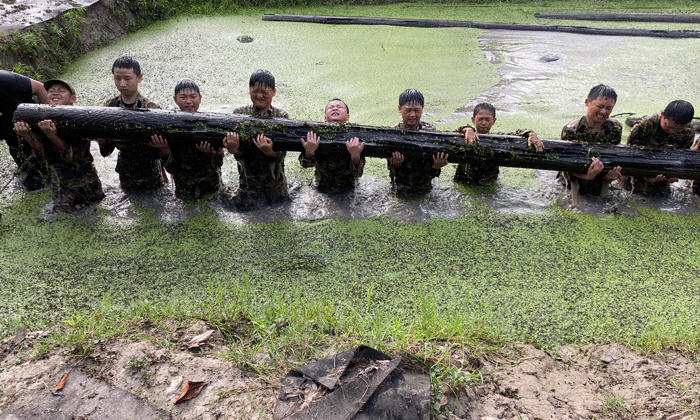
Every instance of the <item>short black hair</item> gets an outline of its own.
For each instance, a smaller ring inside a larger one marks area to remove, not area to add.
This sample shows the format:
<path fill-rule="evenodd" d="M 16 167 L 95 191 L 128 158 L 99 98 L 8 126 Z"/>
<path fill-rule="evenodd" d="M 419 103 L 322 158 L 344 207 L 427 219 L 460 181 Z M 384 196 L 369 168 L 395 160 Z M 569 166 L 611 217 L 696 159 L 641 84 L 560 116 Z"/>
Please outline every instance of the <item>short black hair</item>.
<path fill-rule="evenodd" d="M 693 118 L 694 114 L 694 107 L 689 102 L 682 100 L 675 100 L 668 104 L 664 111 L 664 117 L 672 121 L 677 124 L 684 125 L 690 123 Z"/>
<path fill-rule="evenodd" d="M 132 69 L 136 75 L 140 75 L 141 71 L 140 66 L 137 60 L 130 56 L 123 56 L 114 61 L 112 68 L 112 74 L 115 68 Z"/>
<path fill-rule="evenodd" d="M 491 113 L 495 119 L 496 115 L 496 110 L 494 106 L 489 103 L 483 102 L 476 105 L 473 111 L 473 115 L 475 118 L 479 111 L 484 110 Z"/>
<path fill-rule="evenodd" d="M 335 99 L 331 99 L 328 103 L 327 102 L 326 109 L 328 105 L 329 104 L 334 101 L 339 101 L 343 103 L 345 105 L 346 111 L 349 115 L 349 108 L 347 104 L 341 99 L 337 98 L 333 98 Z"/>
<path fill-rule="evenodd" d="M 273 75 L 267 70 L 263 69 L 259 69 L 254 71 L 251 76 L 249 82 L 249 86 L 252 87 L 258 83 L 262 85 L 266 85 L 272 89 L 275 89 L 275 79 Z"/>
<path fill-rule="evenodd" d="M 400 94 L 399 99 L 399 106 L 401 107 L 407 103 L 411 103 L 413 102 L 418 103 L 422 106 L 424 106 L 424 98 L 422 94 L 418 90 L 414 89 L 408 89 Z"/>
<path fill-rule="evenodd" d="M 184 90 L 191 90 L 195 91 L 199 94 L 201 95 L 199 88 L 197 84 L 191 80 L 187 79 L 184 79 L 177 83 L 175 87 L 175 95 Z"/>
<path fill-rule="evenodd" d="M 598 97 L 602 97 L 611 99 L 615 101 L 617 100 L 617 94 L 613 88 L 609 86 L 602 84 L 593 87 L 589 92 L 587 98 L 592 101 L 598 98 Z"/>

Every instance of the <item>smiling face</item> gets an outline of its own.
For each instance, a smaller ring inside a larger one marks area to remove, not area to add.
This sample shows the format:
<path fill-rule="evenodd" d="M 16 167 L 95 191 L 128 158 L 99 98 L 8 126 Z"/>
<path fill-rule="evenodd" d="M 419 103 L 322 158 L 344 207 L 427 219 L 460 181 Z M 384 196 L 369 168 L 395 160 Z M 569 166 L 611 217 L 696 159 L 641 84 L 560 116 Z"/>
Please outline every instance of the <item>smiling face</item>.
<path fill-rule="evenodd" d="M 70 90 L 65 86 L 59 83 L 51 84 L 47 90 L 50 104 L 55 105 L 72 105 L 76 100 L 76 96 L 71 94 Z"/>
<path fill-rule="evenodd" d="M 181 89 L 173 98 L 175 102 L 182 111 L 197 112 L 198 109 L 201 103 L 202 98 L 201 94 L 191 89 Z"/>
<path fill-rule="evenodd" d="M 593 127 L 600 127 L 609 117 L 615 105 L 616 101 L 610 98 L 599 96 L 595 100 L 585 99 L 585 104 L 587 108 L 587 113 L 586 118 L 588 123 Z"/>
<path fill-rule="evenodd" d="M 136 98 L 138 94 L 138 84 L 143 80 L 143 74 L 136 75 L 132 68 L 117 68 L 119 67 L 113 69 L 113 77 L 116 87 L 119 91 L 123 101 L 132 103 Z"/>
<path fill-rule="evenodd" d="M 260 111 L 266 111 L 270 108 L 273 97 L 276 95 L 276 89 L 260 83 L 255 83 L 253 86 L 249 87 L 249 92 L 251 100 L 255 108 Z"/>
<path fill-rule="evenodd" d="M 495 124 L 496 120 L 495 116 L 487 110 L 481 109 L 471 119 L 476 129 L 476 132 L 480 134 L 488 134 L 493 125 Z"/>
<path fill-rule="evenodd" d="M 416 102 L 408 102 L 398 108 L 399 112 L 401 115 L 403 123 L 406 129 L 412 130 L 416 130 L 419 128 L 420 120 L 422 115 L 423 107 L 420 103 Z"/>
<path fill-rule="evenodd" d="M 340 100 L 333 100 L 328 103 L 325 109 L 325 122 L 346 123 L 349 119 L 349 115 L 346 104 Z"/>

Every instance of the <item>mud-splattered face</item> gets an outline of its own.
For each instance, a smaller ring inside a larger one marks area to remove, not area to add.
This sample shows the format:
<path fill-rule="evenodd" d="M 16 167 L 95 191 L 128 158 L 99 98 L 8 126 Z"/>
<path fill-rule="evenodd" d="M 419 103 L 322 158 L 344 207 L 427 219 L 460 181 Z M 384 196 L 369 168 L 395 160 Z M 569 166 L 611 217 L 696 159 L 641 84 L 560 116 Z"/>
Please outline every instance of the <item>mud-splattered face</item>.
<path fill-rule="evenodd" d="M 679 124 L 675 122 L 669 118 L 665 117 L 663 111 L 661 114 L 662 117 L 660 121 L 660 126 L 664 132 L 670 135 L 676 135 L 681 133 L 688 126 L 684 124 Z"/>
<path fill-rule="evenodd" d="M 585 99 L 585 104 L 587 108 L 587 113 L 586 118 L 588 122 L 594 125 L 599 125 L 606 121 L 609 117 L 615 105 L 616 101 L 610 98 L 600 96 L 593 100 Z"/>
<path fill-rule="evenodd" d="M 198 109 L 201 103 L 202 98 L 201 94 L 194 90 L 190 89 L 183 89 L 178 92 L 173 98 L 175 102 L 182 111 L 197 112 Z"/>
<path fill-rule="evenodd" d="M 251 100 L 256 109 L 261 110 L 267 110 L 271 105 L 272 100 L 276 94 L 276 89 L 259 83 L 254 84 L 256 85 L 250 87 L 249 90 Z"/>
<path fill-rule="evenodd" d="M 424 107 L 420 103 L 414 102 L 409 102 L 401 106 L 399 106 L 398 110 L 402 117 L 403 125 L 404 123 L 405 128 L 412 130 L 418 130 L 422 113 Z"/>
<path fill-rule="evenodd" d="M 477 133 L 482 134 L 488 134 L 493 125 L 495 124 L 496 120 L 495 116 L 487 110 L 481 109 L 471 119 L 476 129 Z"/>

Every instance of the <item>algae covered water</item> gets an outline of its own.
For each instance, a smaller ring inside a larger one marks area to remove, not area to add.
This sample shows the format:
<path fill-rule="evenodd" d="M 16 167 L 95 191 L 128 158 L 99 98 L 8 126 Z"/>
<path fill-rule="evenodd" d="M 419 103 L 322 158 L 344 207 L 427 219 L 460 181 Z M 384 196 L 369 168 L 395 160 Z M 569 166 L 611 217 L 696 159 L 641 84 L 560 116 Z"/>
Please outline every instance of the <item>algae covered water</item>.
<path fill-rule="evenodd" d="M 213 284 L 226 288 L 245 280 L 260 301 L 285 295 L 349 306 L 368 316 L 383 314 L 389 319 L 418 316 L 417 302 L 432 301 L 443 318 L 459 312 L 485 325 L 492 335 L 547 344 L 622 339 L 635 343 L 659 331 L 697 331 L 699 284 L 693 251 L 698 245 L 697 199 L 680 183 L 670 198 L 654 201 L 633 197 L 617 187 L 608 198 L 586 200 L 578 209 L 569 209 L 568 193 L 556 183 L 552 172 L 503 168 L 497 184 L 487 187 L 464 187 L 453 184 L 454 165 L 447 166 L 426 198 L 399 201 L 390 194 L 386 162 L 371 158 L 354 194 L 327 197 L 309 186 L 313 173 L 300 167 L 293 152 L 288 154 L 286 168 L 291 187 L 290 202 L 242 214 L 228 207 L 216 196 L 192 204 L 173 199 L 171 186 L 151 195 L 124 194 L 118 187 L 114 156 L 104 159 L 93 150 L 107 197 L 93 213 L 57 218 L 45 214 L 49 192 L 25 194 L 15 181 L 4 193 L 1 248 L 0 332 L 8 332 L 22 324 L 38 327 L 99 308 L 106 301 L 118 308 L 144 301 L 175 305 L 183 300 L 200 299 Z M 468 122 L 472 105 L 485 100 L 497 106 L 496 132 L 530 127 L 546 138 L 557 138 L 562 126 L 585 111 L 583 100 L 591 86 L 602 83 L 615 87 L 619 96 L 615 111 L 643 115 L 661 110 L 670 100 L 683 99 L 700 104 L 693 76 L 693 41 L 452 29 L 342 26 L 264 22 L 256 15 L 173 19 L 156 25 L 85 57 L 63 76 L 78 89 L 79 105 L 99 105 L 116 93 L 109 69 L 114 58 L 127 54 L 139 59 L 145 76 L 141 93 L 164 107 L 172 107 L 172 88 L 182 78 L 192 78 L 202 87 L 204 112 L 227 112 L 248 102 L 246 81 L 253 70 L 266 67 L 277 77 L 277 96 L 273 102 L 298 120 L 321 120 L 324 104 L 337 96 L 349 103 L 351 123 L 390 126 L 399 121 L 397 97 L 406 88 L 417 88 L 427 97 L 423 119 L 449 131 Z M 234 160 L 228 156 L 223 169 L 226 188 L 233 188 L 238 180 Z M 238 42 L 241 35 L 253 37 L 253 43 Z"/>

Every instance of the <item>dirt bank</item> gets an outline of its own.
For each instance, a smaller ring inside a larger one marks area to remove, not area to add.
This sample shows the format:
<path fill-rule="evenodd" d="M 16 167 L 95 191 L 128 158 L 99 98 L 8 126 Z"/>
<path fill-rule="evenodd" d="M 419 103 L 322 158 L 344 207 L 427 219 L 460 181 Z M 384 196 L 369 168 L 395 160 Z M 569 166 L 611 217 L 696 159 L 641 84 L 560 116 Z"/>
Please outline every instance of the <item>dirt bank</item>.
<path fill-rule="evenodd" d="M 143 340 L 131 340 L 120 338 L 98 343 L 82 357 L 72 356 L 68 350 L 50 350 L 38 360 L 25 361 L 21 359 L 39 343 L 28 333 L 22 341 L 13 336 L 2 342 L 4 360 L 0 365 L 0 419 L 212 419 L 216 418 L 271 419 L 280 378 L 267 379 L 255 373 L 253 369 L 265 370 L 270 357 L 263 353 L 250 362 L 249 370 L 233 365 L 222 356 L 229 350 L 223 339 L 215 333 L 199 351 L 188 350 L 184 343 L 210 327 L 200 322 L 186 329 L 171 328 L 168 338 L 148 324 L 140 325 Z M 476 380 L 467 388 L 436 390 L 433 396 L 434 418 L 481 420 L 506 419 L 646 419 L 687 420 L 700 418 L 700 389 L 697 361 L 674 351 L 645 356 L 618 344 L 577 347 L 561 347 L 555 352 L 542 351 L 529 345 L 514 344 L 497 352 L 476 358 L 466 349 L 452 348 L 452 363 Z M 198 397 L 177 405 L 172 404 L 188 380 L 208 383 Z M 56 393 L 52 391 L 68 371 L 65 387 Z M 334 354 L 336 349 L 326 349 L 323 353 Z M 158 343 L 171 343 L 164 347 Z"/>
<path fill-rule="evenodd" d="M 118 39 L 148 23 L 143 17 L 139 17 L 138 11 L 129 0 L 83 0 L 84 3 L 93 3 L 83 8 L 70 8 L 62 3 L 48 3 L 46 8 L 39 9 L 34 6 L 23 11 L 19 5 L 13 9 L 4 8 L 0 22 L 0 35 L 4 30 L 5 35 L 0 37 L 1 67 L 10 70 L 14 69 L 31 76 L 44 78 L 56 76 L 69 64 L 78 57 Z M 21 29 L 13 30 L 19 26 L 24 26 L 22 19 L 30 22 L 47 16 L 52 17 Z"/>

